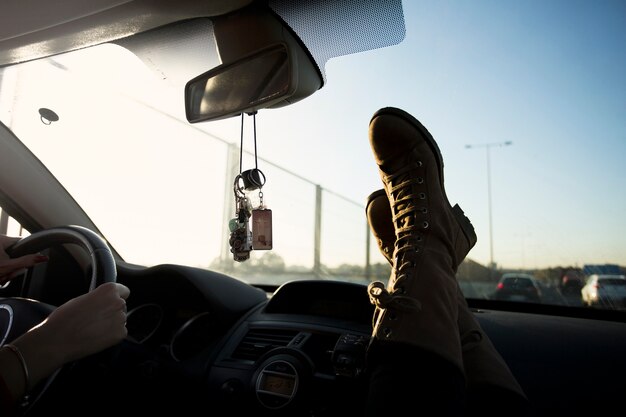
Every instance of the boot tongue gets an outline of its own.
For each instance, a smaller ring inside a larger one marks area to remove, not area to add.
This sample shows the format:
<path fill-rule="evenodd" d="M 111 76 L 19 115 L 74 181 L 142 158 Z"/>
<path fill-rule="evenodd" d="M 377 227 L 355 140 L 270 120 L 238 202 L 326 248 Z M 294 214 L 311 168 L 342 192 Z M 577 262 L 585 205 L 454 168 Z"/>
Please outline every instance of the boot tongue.
<path fill-rule="evenodd" d="M 405 150 L 393 153 L 380 158 L 376 157 L 376 162 L 378 165 L 380 170 L 386 175 L 391 175 L 406 166 L 411 161 L 407 156 L 409 152 Z"/>

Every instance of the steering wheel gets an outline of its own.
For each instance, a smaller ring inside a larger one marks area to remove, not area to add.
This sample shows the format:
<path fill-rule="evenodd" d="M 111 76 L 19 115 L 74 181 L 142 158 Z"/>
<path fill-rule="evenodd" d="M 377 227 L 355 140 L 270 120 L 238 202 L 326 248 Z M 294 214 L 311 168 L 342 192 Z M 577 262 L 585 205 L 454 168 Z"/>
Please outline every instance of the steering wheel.
<path fill-rule="evenodd" d="M 107 282 L 117 282 L 117 272 L 115 260 L 107 243 L 101 236 L 89 229 L 81 226 L 70 225 L 55 227 L 31 234 L 16 243 L 6 250 L 9 256 L 13 258 L 38 252 L 52 246 L 63 244 L 76 244 L 90 255 L 92 273 L 88 291 L 92 291 L 101 284 Z M 0 346 L 13 340 L 44 320 L 56 307 L 36 300 L 18 297 L 0 298 Z M 30 404 L 25 412 L 37 401 L 59 373 L 60 369 L 32 389 L 29 394 Z"/>

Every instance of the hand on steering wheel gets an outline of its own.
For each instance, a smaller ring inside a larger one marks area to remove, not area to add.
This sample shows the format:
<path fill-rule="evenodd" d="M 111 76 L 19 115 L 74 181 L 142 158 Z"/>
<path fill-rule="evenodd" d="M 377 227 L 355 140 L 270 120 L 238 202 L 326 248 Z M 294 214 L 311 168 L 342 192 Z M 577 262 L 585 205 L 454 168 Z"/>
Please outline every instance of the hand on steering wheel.
<path fill-rule="evenodd" d="M 59 244 L 76 244 L 88 253 L 91 259 L 92 277 L 87 293 L 66 302 L 58 308 L 38 301 L 19 297 L 0 298 L 0 344 L 11 343 L 17 346 L 24 361 L 25 382 L 20 387 L 30 388 L 31 405 L 39 398 L 55 378 L 62 366 L 83 357 L 100 351 L 119 342 L 126 337 L 126 307 L 125 300 L 129 294 L 128 288 L 116 282 L 117 271 L 115 261 L 108 245 L 100 236 L 88 229 L 78 226 L 64 226 L 45 230 L 16 241 L 12 238 L 4 238 L 0 243 L 11 259 L 3 259 L 4 269 L 0 269 L 0 280 L 3 275 L 8 279 L 17 271 L 45 260 L 35 252 Z"/>

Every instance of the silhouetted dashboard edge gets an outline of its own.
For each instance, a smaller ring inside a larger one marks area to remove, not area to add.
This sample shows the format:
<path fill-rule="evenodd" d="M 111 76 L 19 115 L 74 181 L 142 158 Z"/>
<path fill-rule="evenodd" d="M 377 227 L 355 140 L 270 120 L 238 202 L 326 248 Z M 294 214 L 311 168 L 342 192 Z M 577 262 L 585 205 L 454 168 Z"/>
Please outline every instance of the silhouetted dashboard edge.
<path fill-rule="evenodd" d="M 339 281 L 294 281 L 284 284 L 272 293 L 267 293 L 224 275 L 191 268 L 166 265 L 128 274 L 121 273 L 123 281 L 133 288 L 132 295 L 146 302 L 154 301 L 154 294 L 162 294 L 158 304 L 176 302 L 208 311 L 218 317 L 229 317 L 228 325 L 212 329 L 201 327 L 199 332 L 218 331 L 206 350 L 198 349 L 191 361 L 205 370 L 202 401 L 232 411 L 243 411 L 271 415 L 337 415 L 349 411 L 346 404 L 364 404 L 367 383 L 363 374 L 365 352 L 371 331 L 371 307 L 365 285 Z M 596 312 L 576 312 L 574 317 L 558 314 L 561 310 L 532 305 L 524 306 L 470 299 L 469 304 L 481 325 L 518 379 L 539 415 L 549 415 L 555 412 L 577 415 L 588 406 L 589 399 L 594 402 L 596 411 L 618 405 L 621 393 L 626 392 L 626 362 L 622 353 L 626 350 L 626 323 L 619 314 L 603 320 L 595 317 Z M 147 290 L 139 282 L 149 282 L 149 297 L 140 294 Z M 176 278 L 176 292 L 168 278 Z M 588 384 L 590 375 L 595 384 Z"/>

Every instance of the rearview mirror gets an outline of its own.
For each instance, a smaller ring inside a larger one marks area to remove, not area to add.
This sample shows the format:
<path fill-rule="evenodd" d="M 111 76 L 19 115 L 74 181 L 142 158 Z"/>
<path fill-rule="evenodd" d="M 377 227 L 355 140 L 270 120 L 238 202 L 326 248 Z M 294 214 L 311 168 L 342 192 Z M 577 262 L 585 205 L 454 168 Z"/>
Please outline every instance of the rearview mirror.
<path fill-rule="evenodd" d="M 262 107 L 270 107 L 288 97 L 294 93 L 297 77 L 293 76 L 293 71 L 285 45 L 278 44 L 229 64 L 221 65 L 195 78 L 188 82 L 185 90 L 186 100 L 186 113 L 188 121 L 192 123 L 205 120 L 215 120 L 233 116 L 246 112 L 250 112 Z"/>
<path fill-rule="evenodd" d="M 213 18 L 215 38 L 222 64 L 190 80 L 185 87 L 185 108 L 187 120 L 192 123 L 222 119 L 245 113 L 251 113 L 263 108 L 275 108 L 294 103 L 312 94 L 322 86 L 322 77 L 320 71 L 312 57 L 286 24 L 268 8 L 260 7 L 256 4 L 237 13 Z"/>

